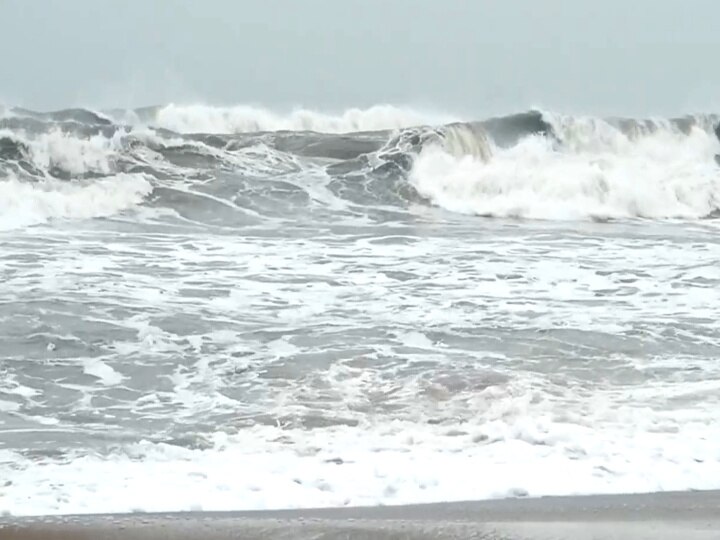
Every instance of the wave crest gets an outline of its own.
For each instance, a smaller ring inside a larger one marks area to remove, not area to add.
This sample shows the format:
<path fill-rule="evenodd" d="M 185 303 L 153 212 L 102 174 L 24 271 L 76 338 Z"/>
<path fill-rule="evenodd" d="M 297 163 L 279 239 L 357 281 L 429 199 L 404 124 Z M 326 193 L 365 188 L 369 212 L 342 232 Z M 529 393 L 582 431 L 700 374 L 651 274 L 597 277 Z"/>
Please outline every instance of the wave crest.
<path fill-rule="evenodd" d="M 151 193 L 153 188 L 143 174 L 119 174 L 114 176 L 82 183 L 53 180 L 46 180 L 38 182 L 25 182 L 11 176 L 0 181 L 0 189 L 4 195 L 0 199 L 0 231 L 44 223 L 54 219 L 86 219 L 112 216 L 138 205 Z"/>
<path fill-rule="evenodd" d="M 606 123 L 601 136 L 579 137 L 578 130 L 565 132 L 563 144 L 558 147 L 554 140 L 544 137 L 530 136 L 508 149 L 494 148 L 492 159 L 481 159 L 471 154 L 456 156 L 437 146 L 425 148 L 414 162 L 409 179 L 421 196 L 450 211 L 488 216 L 546 219 L 672 218 L 702 218 L 715 214 L 720 208 L 720 175 L 713 160 L 718 144 L 712 134 L 693 126 L 687 135 L 675 129 L 658 129 L 637 139 Z"/>
<path fill-rule="evenodd" d="M 308 131 L 328 133 L 342 133 L 399 129 L 417 125 L 446 123 L 455 120 L 448 116 L 436 114 L 427 114 L 408 108 L 401 108 L 389 105 L 377 105 L 364 109 L 352 108 L 336 115 L 328 114 L 306 109 L 297 109 L 286 115 L 280 114 L 261 108 L 246 105 L 230 107 L 218 107 L 203 105 L 188 105 L 184 106 L 171 104 L 158 109 L 146 120 L 152 124 L 181 133 L 208 133 L 225 134 L 276 131 Z"/>

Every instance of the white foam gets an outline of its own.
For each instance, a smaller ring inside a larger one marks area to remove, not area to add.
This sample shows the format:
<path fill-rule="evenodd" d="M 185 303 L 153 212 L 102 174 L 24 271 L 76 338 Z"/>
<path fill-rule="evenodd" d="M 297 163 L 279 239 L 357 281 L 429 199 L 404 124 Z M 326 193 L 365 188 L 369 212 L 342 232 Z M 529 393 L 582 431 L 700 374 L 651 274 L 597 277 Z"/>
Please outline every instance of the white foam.
<path fill-rule="evenodd" d="M 181 105 L 171 104 L 159 109 L 152 124 L 183 133 L 197 132 L 210 133 L 232 133 L 285 130 L 337 133 L 395 129 L 417 125 L 446 123 L 455 119 L 447 115 L 432 113 L 425 113 L 408 108 L 388 105 L 377 105 L 364 109 L 354 108 L 348 109 L 338 114 L 329 114 L 306 109 L 296 109 L 287 114 L 278 113 L 262 108 L 245 105 L 230 107 L 218 107 L 206 105 Z"/>
<path fill-rule="evenodd" d="M 6 137 L 17 140 L 26 145 L 29 149 L 33 163 L 40 168 L 46 170 L 53 168 L 57 168 L 74 175 L 93 173 L 107 174 L 111 172 L 111 161 L 115 158 L 121 138 L 119 133 L 110 139 L 100 134 L 87 138 L 81 138 L 71 134 L 65 133 L 58 129 L 54 129 L 46 133 L 32 136 L 6 130 L 0 130 L 0 137 Z"/>
<path fill-rule="evenodd" d="M 113 386 L 121 383 L 124 377 L 110 366 L 101 360 L 96 358 L 86 358 L 81 360 L 84 373 L 98 378 L 101 383 L 108 386 Z"/>
<path fill-rule="evenodd" d="M 494 388 L 485 398 L 498 404 L 479 414 L 477 421 L 454 426 L 440 426 L 398 421 L 383 425 L 364 424 L 360 429 L 345 426 L 307 431 L 260 425 L 229 436 L 219 431 L 211 437 L 212 449 L 200 450 L 143 442 L 126 447 L 124 451 L 106 456 L 80 455 L 72 459 L 44 459 L 40 467 L 36 457 L 26 458 L 6 450 L 0 456 L 0 475 L 11 482 L 1 488 L 0 511 L 20 515 L 110 512 L 265 509 L 393 504 L 486 499 L 496 497 L 640 492 L 716 488 L 720 470 L 720 432 L 709 408 L 703 416 L 662 414 L 629 407 L 614 408 L 610 402 L 597 401 L 597 410 L 584 412 L 554 410 L 531 393 L 512 397 Z M 601 430 L 594 423 L 603 417 Z"/>
<path fill-rule="evenodd" d="M 4 194 L 0 199 L 0 230 L 12 229 L 46 222 L 52 219 L 86 219 L 112 216 L 139 204 L 153 191 L 150 182 L 141 174 L 120 174 L 86 182 L 75 181 L 67 182 L 48 179 L 36 182 L 21 181 L 12 177 L 0 181 L 0 190 Z"/>
<path fill-rule="evenodd" d="M 410 179 L 420 193 L 435 204 L 451 211 L 490 216 L 548 219 L 627 218 L 702 218 L 720 208 L 720 176 L 713 158 L 718 142 L 707 132 L 695 128 L 688 136 L 668 129 L 637 138 L 627 137 L 611 126 L 603 124 L 603 130 L 591 129 L 592 137 L 581 129 L 564 133 L 563 147 L 555 149 L 551 140 L 540 137 L 528 137 L 510 149 L 494 149 L 492 159 L 481 159 L 473 155 L 454 155 L 436 145 L 425 149 L 415 162 Z"/>
<path fill-rule="evenodd" d="M 89 370 L 101 376 L 73 407 L 80 414 L 98 414 L 95 398 L 109 382 L 131 386 L 132 378 L 158 377 L 157 365 L 176 366 L 137 400 L 115 400 L 108 421 L 132 432 L 134 422 L 121 423 L 126 414 L 165 427 L 152 432 L 154 440 L 111 450 L 85 447 L 57 458 L 0 450 L 0 510 L 16 514 L 185 510 L 216 510 L 425 502 L 510 496 L 717 488 L 720 475 L 720 428 L 717 411 L 720 380 L 714 355 L 685 350 L 677 335 L 660 338 L 671 320 L 692 344 L 715 346 L 720 289 L 693 280 L 718 278 L 715 235 L 692 237 L 693 226 L 679 226 L 680 240 L 607 235 L 548 237 L 550 226 L 497 234 L 436 234 L 390 243 L 371 236 L 295 238 L 282 234 L 259 241 L 249 235 L 121 235 L 108 231 L 73 236 L 70 242 L 37 243 L 42 262 L 29 273 L 22 255 L 28 244 L 6 242 L 4 264 L 15 270 L 0 293 L 19 300 L 32 294 L 78 308 L 77 329 L 100 322 L 125 329 L 111 338 L 103 363 L 128 379 L 122 381 L 99 365 Z M 192 449 L 156 442 L 167 431 L 191 431 L 196 423 L 215 426 L 206 449 Z M 357 422 L 357 426 L 301 428 L 296 419 L 304 415 Z M 602 345 L 568 351 L 568 332 L 595 334 Z M 38 397 L 23 391 L 0 405 L 23 415 L 37 407 L 18 404 Z M 78 430 L 75 419 L 61 418 L 55 429 Z M 67 240 L 67 232 L 42 228 L 42 235 Z M 252 415 L 262 416 L 255 426 L 237 430 Z M 382 339 L 357 335 L 359 328 L 383 334 Z M 278 365 L 292 371 L 262 377 Z M 172 325 L 178 314 L 192 324 Z M 394 279 L 389 270 L 416 278 Z M 602 231 L 622 231 L 620 226 L 606 225 Z M 84 424 L 82 438 L 96 426 Z M 658 231 L 657 223 L 637 228 Z M 204 294 L 183 295 L 188 287 Z M 65 361 L 77 368 L 76 357 Z"/>

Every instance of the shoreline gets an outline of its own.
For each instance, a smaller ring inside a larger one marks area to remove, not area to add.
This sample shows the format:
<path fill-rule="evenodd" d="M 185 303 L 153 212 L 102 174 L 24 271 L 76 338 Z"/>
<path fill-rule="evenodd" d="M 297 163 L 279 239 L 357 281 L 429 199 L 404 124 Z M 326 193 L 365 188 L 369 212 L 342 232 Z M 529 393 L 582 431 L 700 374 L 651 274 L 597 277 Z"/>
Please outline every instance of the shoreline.
<path fill-rule="evenodd" d="M 240 539 L 249 540 L 292 539 L 296 540 L 373 539 L 415 540 L 434 539 L 553 540 L 647 539 L 717 540 L 720 536 L 720 490 L 617 495 L 600 495 L 524 498 L 393 506 L 286 510 L 211 512 L 190 512 L 0 517 L 0 539 L 5 540 L 186 540 L 195 539 L 220 540 Z"/>

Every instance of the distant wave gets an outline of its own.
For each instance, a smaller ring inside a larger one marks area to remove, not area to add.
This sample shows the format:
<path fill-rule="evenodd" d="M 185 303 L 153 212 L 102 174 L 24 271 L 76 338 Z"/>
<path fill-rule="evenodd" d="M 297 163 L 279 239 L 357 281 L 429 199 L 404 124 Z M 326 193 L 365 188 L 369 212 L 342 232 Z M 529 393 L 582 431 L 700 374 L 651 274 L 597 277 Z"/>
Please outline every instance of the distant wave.
<path fill-rule="evenodd" d="M 43 121 L 53 121 L 57 122 L 70 121 L 87 124 L 97 124 L 108 125 L 112 124 L 112 120 L 108 117 L 98 112 L 80 108 L 65 109 L 57 111 L 45 112 L 39 112 L 19 107 L 11 108 L 5 108 L 0 105 L 0 117 L 15 116 L 25 117 Z"/>
<path fill-rule="evenodd" d="M 329 114 L 306 109 L 297 109 L 285 114 L 274 112 L 267 109 L 245 105 L 230 107 L 219 107 L 204 105 L 179 105 L 171 104 L 161 107 L 155 107 L 121 112 L 120 118 L 133 123 L 143 123 L 172 130 L 181 133 L 206 133 L 225 134 L 276 131 L 309 131 L 325 133 L 345 133 L 396 129 L 425 124 L 441 124 L 456 120 L 453 116 L 421 112 L 410 108 L 402 108 L 389 105 L 378 105 L 363 109 L 357 108 L 348 109 L 338 114 Z"/>

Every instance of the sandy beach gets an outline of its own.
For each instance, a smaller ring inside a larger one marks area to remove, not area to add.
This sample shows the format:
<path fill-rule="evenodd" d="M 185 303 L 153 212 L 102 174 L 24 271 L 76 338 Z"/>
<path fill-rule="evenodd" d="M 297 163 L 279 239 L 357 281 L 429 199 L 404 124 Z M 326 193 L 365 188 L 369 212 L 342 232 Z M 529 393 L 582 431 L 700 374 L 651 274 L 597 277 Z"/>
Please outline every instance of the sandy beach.
<path fill-rule="evenodd" d="M 720 491 L 697 491 L 647 494 L 573 497 L 550 497 L 420 505 L 251 512 L 192 512 L 186 513 L 5 517 L 0 525 L 0 539 L 5 540 L 160 540 L 181 540 L 200 539 L 215 540 L 324 539 L 433 539 L 558 540 L 653 539 L 714 540 L 720 538 Z"/>

